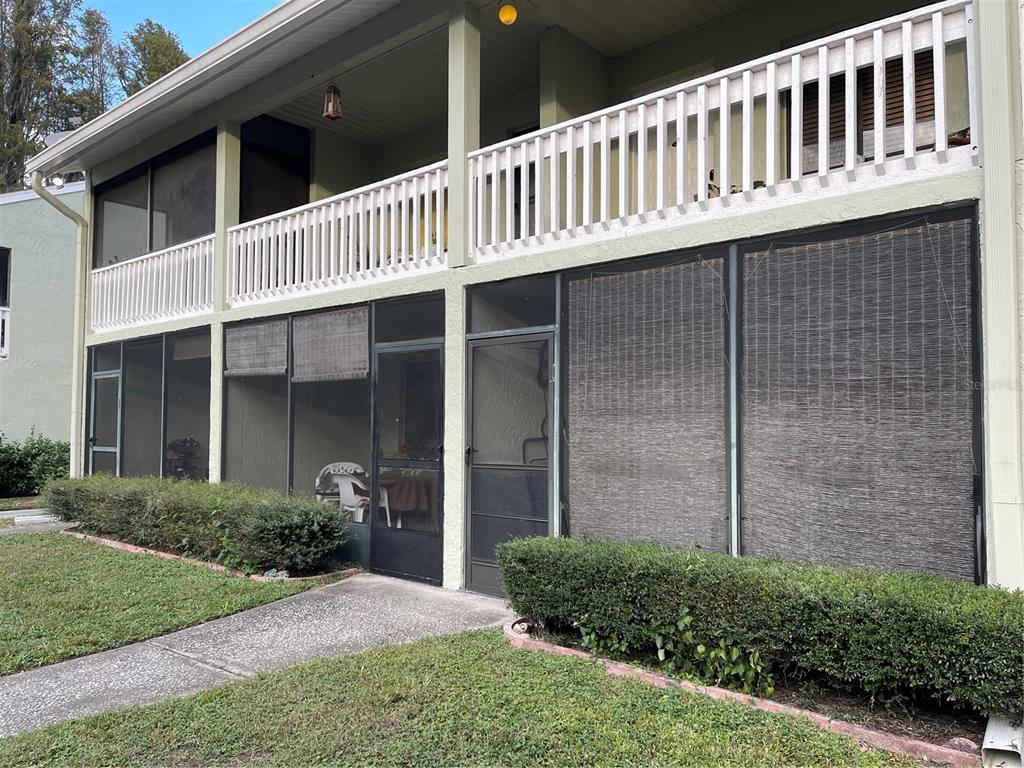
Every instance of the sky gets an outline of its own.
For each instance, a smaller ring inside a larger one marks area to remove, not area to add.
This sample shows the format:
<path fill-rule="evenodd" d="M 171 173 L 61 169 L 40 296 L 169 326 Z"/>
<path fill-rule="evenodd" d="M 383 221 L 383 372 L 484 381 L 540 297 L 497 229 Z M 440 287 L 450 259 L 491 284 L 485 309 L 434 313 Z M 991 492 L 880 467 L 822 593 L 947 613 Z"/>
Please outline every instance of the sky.
<path fill-rule="evenodd" d="M 113 37 L 117 40 L 147 17 L 163 25 L 179 36 L 183 47 L 190 56 L 195 56 L 278 5 L 283 0 L 84 0 L 83 7 L 91 7 L 102 12 L 110 23 Z"/>

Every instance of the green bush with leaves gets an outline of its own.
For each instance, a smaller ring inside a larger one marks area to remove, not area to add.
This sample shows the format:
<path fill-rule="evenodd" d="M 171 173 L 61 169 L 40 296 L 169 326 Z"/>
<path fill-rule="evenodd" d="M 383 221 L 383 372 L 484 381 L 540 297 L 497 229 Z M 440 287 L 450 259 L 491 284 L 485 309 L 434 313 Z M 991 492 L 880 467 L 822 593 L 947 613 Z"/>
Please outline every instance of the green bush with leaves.
<path fill-rule="evenodd" d="M 332 554 L 347 540 L 348 518 L 334 506 L 317 503 L 314 499 L 231 484 L 214 484 L 185 480 L 153 478 L 116 478 L 105 474 L 85 478 L 53 480 L 46 486 L 44 499 L 49 509 L 63 520 L 76 521 L 80 530 L 134 544 L 218 563 L 250 573 L 276 569 L 294 574 L 313 572 L 328 566 Z"/>
<path fill-rule="evenodd" d="M 37 495 L 51 478 L 68 477 L 70 450 L 68 442 L 55 440 L 38 435 L 34 431 L 22 442 L 4 439 L 0 434 L 0 497 L 20 497 Z"/>
<path fill-rule="evenodd" d="M 708 551 L 587 539 L 513 539 L 498 548 L 498 563 L 514 611 L 555 633 L 579 633 L 590 649 L 670 662 L 670 668 L 714 682 L 763 693 L 779 675 L 820 680 L 837 687 L 863 692 L 884 704 L 908 706 L 929 702 L 1020 720 L 1024 717 L 1021 671 L 1024 667 L 1024 593 L 915 573 L 821 566 L 772 558 L 736 558 Z"/>

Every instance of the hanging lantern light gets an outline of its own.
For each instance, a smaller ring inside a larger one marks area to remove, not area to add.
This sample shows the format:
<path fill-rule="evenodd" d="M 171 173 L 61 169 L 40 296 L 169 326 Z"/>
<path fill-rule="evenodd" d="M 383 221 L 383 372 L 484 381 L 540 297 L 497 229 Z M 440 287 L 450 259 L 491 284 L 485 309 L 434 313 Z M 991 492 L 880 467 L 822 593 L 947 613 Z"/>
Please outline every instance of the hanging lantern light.
<path fill-rule="evenodd" d="M 324 95 L 323 118 L 333 121 L 343 117 L 341 101 L 340 91 L 336 85 L 330 84 L 326 90 Z"/>
<path fill-rule="evenodd" d="M 510 0 L 505 0 L 499 5 L 498 15 L 499 21 L 506 26 L 510 26 L 514 24 L 518 17 L 518 11 L 514 2 Z"/>

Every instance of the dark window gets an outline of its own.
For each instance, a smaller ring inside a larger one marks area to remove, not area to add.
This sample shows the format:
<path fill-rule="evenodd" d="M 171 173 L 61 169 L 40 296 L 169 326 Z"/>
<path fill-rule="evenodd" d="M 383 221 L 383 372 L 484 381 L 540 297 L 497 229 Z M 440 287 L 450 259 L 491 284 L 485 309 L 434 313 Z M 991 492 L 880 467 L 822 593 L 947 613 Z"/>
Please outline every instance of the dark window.
<path fill-rule="evenodd" d="M 243 124 L 241 129 L 240 188 L 240 222 L 246 222 L 306 204 L 309 200 L 311 135 L 307 129 L 267 116 L 260 116 Z"/>
<path fill-rule="evenodd" d="M 225 331 L 224 473 L 226 480 L 288 492 L 288 483 L 289 382 L 288 375 L 288 320 L 280 319 L 230 326 Z"/>
<path fill-rule="evenodd" d="M 435 295 L 378 303 L 374 309 L 374 338 L 377 343 L 404 341 L 432 338 L 441 338 L 444 334 L 444 296 Z"/>
<path fill-rule="evenodd" d="M 119 472 L 125 476 L 159 475 L 204 480 L 208 478 L 210 415 L 210 334 L 208 329 L 95 347 L 92 354 L 92 399 L 89 412 L 92 462 L 91 472 Z"/>
<path fill-rule="evenodd" d="M 103 185 L 98 186 L 95 195 L 95 232 L 93 265 L 98 268 L 137 257 L 149 251 L 148 214 L 149 186 L 148 167 L 144 166 L 132 170 Z"/>
<path fill-rule="evenodd" d="M 96 347 L 94 351 L 94 369 L 96 372 L 117 371 L 121 369 L 121 344 L 114 343 Z"/>
<path fill-rule="evenodd" d="M 157 476 L 160 472 L 163 382 L 163 341 L 159 338 L 138 342 L 126 343 L 124 348 L 123 381 L 122 476 Z"/>
<path fill-rule="evenodd" d="M 0 248 L 0 307 L 10 307 L 11 251 L 5 248 Z"/>
<path fill-rule="evenodd" d="M 216 180 L 215 175 L 216 149 L 214 141 L 203 140 L 195 147 L 190 146 L 153 164 L 152 177 L 152 235 L 151 250 L 158 250 L 201 237 L 214 230 Z"/>
<path fill-rule="evenodd" d="M 469 331 L 473 333 L 494 332 L 522 328 L 551 325 L 555 323 L 555 296 L 556 284 L 554 276 L 547 275 L 506 281 L 472 288 L 469 292 Z"/>
<path fill-rule="evenodd" d="M 208 444 L 210 432 L 210 336 L 208 331 L 168 338 L 165 374 L 165 397 L 166 419 L 164 441 L 164 476 L 205 480 L 208 476 Z"/>
<path fill-rule="evenodd" d="M 100 268 L 209 234 L 214 230 L 215 186 L 215 134 L 208 132 L 97 187 L 95 191 L 95 227 L 93 267 Z"/>

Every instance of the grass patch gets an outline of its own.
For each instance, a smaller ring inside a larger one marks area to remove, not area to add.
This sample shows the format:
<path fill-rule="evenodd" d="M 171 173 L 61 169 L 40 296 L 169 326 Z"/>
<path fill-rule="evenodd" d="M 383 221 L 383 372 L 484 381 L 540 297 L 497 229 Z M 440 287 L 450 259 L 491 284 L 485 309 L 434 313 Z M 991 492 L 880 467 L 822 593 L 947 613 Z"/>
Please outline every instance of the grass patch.
<path fill-rule="evenodd" d="M 14 518 L 0 518 L 0 528 L 6 527 L 14 525 L 15 521 Z"/>
<path fill-rule="evenodd" d="M 800 720 L 754 711 L 733 703 L 718 702 L 678 690 L 662 690 L 634 681 L 611 678 L 593 663 L 510 648 L 495 630 L 433 639 L 305 665 L 184 698 L 55 726 L 0 742 L 0 763 L 7 766 L 206 765 L 466 765 L 499 766 L 561 765 L 790 766 L 908 766 L 912 763 L 878 751 L 864 750 L 846 737 L 823 732 Z"/>
<path fill-rule="evenodd" d="M 16 497 L 0 498 L 0 511 L 15 511 L 41 508 L 42 500 L 40 496 L 29 496 L 25 497 Z"/>
<path fill-rule="evenodd" d="M 0 536 L 0 674 L 6 674 L 135 642 L 266 603 L 293 594 L 323 582 L 261 583 L 218 573 L 184 563 L 125 553 L 53 533 L 16 535 Z"/>

